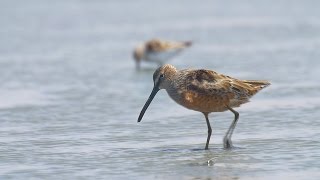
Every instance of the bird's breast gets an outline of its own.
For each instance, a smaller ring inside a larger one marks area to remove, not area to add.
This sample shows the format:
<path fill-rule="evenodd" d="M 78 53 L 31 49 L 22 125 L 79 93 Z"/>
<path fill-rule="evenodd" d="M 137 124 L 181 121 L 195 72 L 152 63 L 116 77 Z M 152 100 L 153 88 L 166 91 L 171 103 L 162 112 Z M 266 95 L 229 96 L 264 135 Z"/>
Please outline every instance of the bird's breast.
<path fill-rule="evenodd" d="M 201 112 L 221 112 L 227 110 L 227 106 L 229 103 L 229 99 L 228 97 L 216 96 L 208 96 L 197 93 L 190 91 L 178 91 L 174 92 L 169 90 L 170 91 L 167 91 L 169 95 L 174 101 L 183 106 L 189 109 L 190 109 Z"/>

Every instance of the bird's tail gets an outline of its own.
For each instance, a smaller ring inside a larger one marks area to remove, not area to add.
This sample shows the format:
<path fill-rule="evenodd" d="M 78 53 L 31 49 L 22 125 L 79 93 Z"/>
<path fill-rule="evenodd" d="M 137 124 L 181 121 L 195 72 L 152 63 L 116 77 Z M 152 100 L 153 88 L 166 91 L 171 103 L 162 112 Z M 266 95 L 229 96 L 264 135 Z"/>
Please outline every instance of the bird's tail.
<path fill-rule="evenodd" d="M 267 81 L 263 80 L 245 80 L 244 83 L 248 84 L 252 87 L 257 90 L 260 90 L 270 85 L 271 85 L 271 83 Z"/>

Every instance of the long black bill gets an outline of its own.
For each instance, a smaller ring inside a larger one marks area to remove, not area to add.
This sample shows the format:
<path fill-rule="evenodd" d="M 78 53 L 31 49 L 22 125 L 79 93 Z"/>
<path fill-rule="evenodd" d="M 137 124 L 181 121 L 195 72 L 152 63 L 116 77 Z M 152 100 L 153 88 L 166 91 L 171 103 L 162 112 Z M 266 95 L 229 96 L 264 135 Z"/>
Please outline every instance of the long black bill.
<path fill-rule="evenodd" d="M 159 90 L 160 90 L 158 86 L 159 86 L 159 83 L 157 83 L 154 87 L 149 97 L 141 111 L 139 117 L 138 116 L 138 121 L 139 123 L 142 119 L 145 112 L 155 96 Z"/>

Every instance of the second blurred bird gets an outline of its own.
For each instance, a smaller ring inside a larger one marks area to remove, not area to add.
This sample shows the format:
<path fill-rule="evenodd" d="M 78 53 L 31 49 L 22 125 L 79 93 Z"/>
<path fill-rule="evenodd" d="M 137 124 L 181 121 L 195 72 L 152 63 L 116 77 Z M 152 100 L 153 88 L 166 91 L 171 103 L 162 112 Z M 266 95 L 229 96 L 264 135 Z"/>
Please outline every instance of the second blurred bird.
<path fill-rule="evenodd" d="M 158 39 L 153 39 L 148 41 L 147 41 L 142 44 L 138 45 L 134 50 L 133 56 L 136 63 L 136 68 L 140 70 L 141 62 L 141 61 L 152 62 L 157 63 L 159 67 L 160 66 L 164 64 L 169 60 L 177 55 L 182 51 L 193 44 L 192 43 L 191 41 L 170 41 Z"/>

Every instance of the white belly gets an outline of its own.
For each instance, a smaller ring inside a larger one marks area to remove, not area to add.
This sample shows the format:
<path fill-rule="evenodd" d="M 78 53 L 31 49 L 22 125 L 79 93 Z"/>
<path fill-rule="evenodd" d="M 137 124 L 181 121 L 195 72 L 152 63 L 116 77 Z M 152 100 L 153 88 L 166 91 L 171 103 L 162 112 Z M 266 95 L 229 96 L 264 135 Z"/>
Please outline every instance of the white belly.
<path fill-rule="evenodd" d="M 173 57 L 179 54 L 180 52 L 180 50 L 169 50 L 171 51 L 159 52 L 148 53 L 145 55 L 145 59 L 151 62 L 155 62 L 159 64 L 164 64 Z"/>

